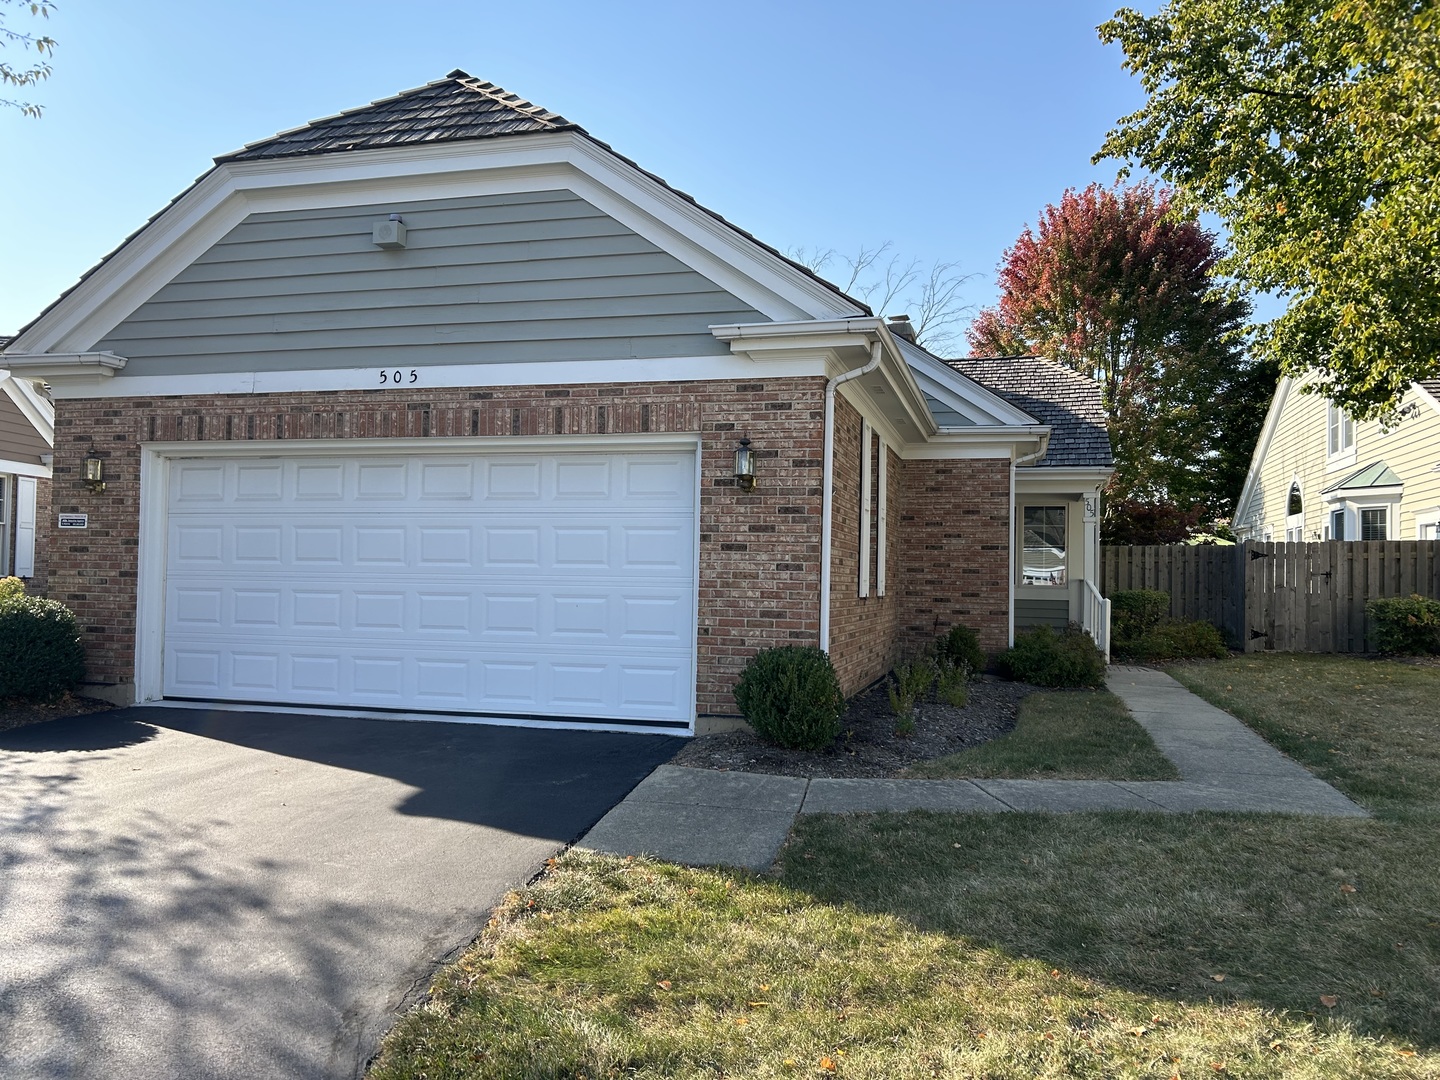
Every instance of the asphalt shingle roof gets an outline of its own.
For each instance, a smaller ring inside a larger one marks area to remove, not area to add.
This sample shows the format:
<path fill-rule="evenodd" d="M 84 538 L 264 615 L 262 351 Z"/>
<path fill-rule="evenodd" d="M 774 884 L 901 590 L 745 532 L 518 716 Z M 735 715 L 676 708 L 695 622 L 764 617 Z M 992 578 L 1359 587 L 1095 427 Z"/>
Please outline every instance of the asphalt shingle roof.
<path fill-rule="evenodd" d="M 964 358 L 947 361 L 953 368 L 1053 428 L 1047 455 L 1036 464 L 1040 467 L 1112 467 L 1113 460 L 1099 384 L 1054 361 L 1035 356 Z"/>

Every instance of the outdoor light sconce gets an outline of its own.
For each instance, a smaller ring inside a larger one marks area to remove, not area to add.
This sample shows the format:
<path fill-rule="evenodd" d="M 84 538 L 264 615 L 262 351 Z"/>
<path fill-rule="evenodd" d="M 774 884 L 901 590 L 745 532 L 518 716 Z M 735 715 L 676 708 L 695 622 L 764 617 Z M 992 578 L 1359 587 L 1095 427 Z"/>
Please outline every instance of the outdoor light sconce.
<path fill-rule="evenodd" d="M 84 481 L 92 492 L 99 493 L 105 490 L 103 459 L 93 452 L 84 459 Z"/>
<path fill-rule="evenodd" d="M 740 443 L 734 454 L 734 473 L 738 487 L 749 492 L 755 488 L 756 481 L 754 463 L 754 454 L 750 447 L 750 439 L 746 436 L 741 438 Z"/>

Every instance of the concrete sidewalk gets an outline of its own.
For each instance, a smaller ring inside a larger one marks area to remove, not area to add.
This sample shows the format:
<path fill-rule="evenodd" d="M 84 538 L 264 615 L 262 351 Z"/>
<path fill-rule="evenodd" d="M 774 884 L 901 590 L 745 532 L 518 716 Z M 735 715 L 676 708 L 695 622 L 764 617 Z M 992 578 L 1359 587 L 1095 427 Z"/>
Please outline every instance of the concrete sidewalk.
<path fill-rule="evenodd" d="M 1278 751 L 1233 716 L 1201 700 L 1162 671 L 1114 665 L 1106 682 L 1182 774 L 1179 781 L 807 779 L 660 765 L 581 840 L 579 847 L 619 854 L 652 854 L 670 861 L 696 865 L 729 865 L 762 870 L 772 865 L 798 814 L 926 810 L 946 812 L 1075 812 L 1109 810 L 1188 812 L 1203 810 L 1301 814 L 1336 817 L 1365 815 L 1367 811 Z"/>

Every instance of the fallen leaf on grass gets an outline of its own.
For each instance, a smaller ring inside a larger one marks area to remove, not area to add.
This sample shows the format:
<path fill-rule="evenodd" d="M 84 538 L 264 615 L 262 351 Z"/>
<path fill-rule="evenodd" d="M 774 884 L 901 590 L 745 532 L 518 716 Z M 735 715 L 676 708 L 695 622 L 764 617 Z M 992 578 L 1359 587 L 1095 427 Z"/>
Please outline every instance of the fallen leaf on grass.
<path fill-rule="evenodd" d="M 1327 994 L 1318 996 L 1321 1004 L 1327 1008 L 1334 1008 L 1338 1003 L 1338 995 L 1331 995 Z"/>
<path fill-rule="evenodd" d="M 1357 893 L 1357 888 L 1353 885 L 1347 883 L 1339 885 L 1339 888 L 1342 893 L 1349 894 Z"/>
<path fill-rule="evenodd" d="M 1057 969 L 1052 969 L 1050 972 L 1050 976 L 1053 978 L 1060 978 L 1060 971 Z"/>
<path fill-rule="evenodd" d="M 669 980 L 660 980 L 655 984 L 660 988 L 667 991 L 671 989 L 673 983 Z"/>
<path fill-rule="evenodd" d="M 1213 980 L 1218 983 L 1225 981 L 1227 976 L 1222 973 L 1218 973 L 1220 974 L 1215 974 L 1209 977 Z"/>
<path fill-rule="evenodd" d="M 838 1067 L 835 1061 L 828 1056 L 823 1056 L 819 1062 L 819 1068 L 828 1072 L 833 1072 L 837 1071 Z"/>
<path fill-rule="evenodd" d="M 751 1001 L 747 1003 L 748 1007 L 752 1008 L 767 1007 L 771 1005 L 771 1002 L 765 1001 Z"/>
<path fill-rule="evenodd" d="M 1400 1049 L 1396 1051 L 1399 1056 L 1406 1057 L 1416 1057 L 1416 1051 L 1409 1049 Z"/>
<path fill-rule="evenodd" d="M 1135 1037 L 1142 1037 L 1147 1033 L 1148 1029 L 1142 1026 L 1136 1027 L 1127 1030 L 1125 1033 Z"/>

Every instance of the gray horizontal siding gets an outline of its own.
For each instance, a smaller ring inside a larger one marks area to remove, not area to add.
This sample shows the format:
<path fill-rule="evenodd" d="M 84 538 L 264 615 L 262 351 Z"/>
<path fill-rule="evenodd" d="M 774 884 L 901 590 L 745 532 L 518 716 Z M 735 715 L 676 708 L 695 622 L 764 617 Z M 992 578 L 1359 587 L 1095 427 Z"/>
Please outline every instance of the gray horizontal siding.
<path fill-rule="evenodd" d="M 1063 596 L 1055 599 L 1017 597 L 1015 603 L 1015 623 L 1017 628 L 1028 629 L 1043 625 L 1048 625 L 1057 629 L 1062 629 L 1069 623 L 1069 602 L 1068 597 Z"/>
<path fill-rule="evenodd" d="M 51 448 L 25 415 L 6 393 L 0 390 L 0 459 L 23 462 L 32 465 L 40 464 L 39 455 L 50 452 Z"/>
<path fill-rule="evenodd" d="M 570 192 L 548 192 L 251 215 L 119 325 L 97 346 L 130 358 L 121 376 L 181 373 L 631 358 L 728 353 L 707 331 L 711 324 L 764 320 L 758 312 Z M 371 244 L 371 224 L 398 211 L 409 229 L 407 249 L 387 252 Z"/>

